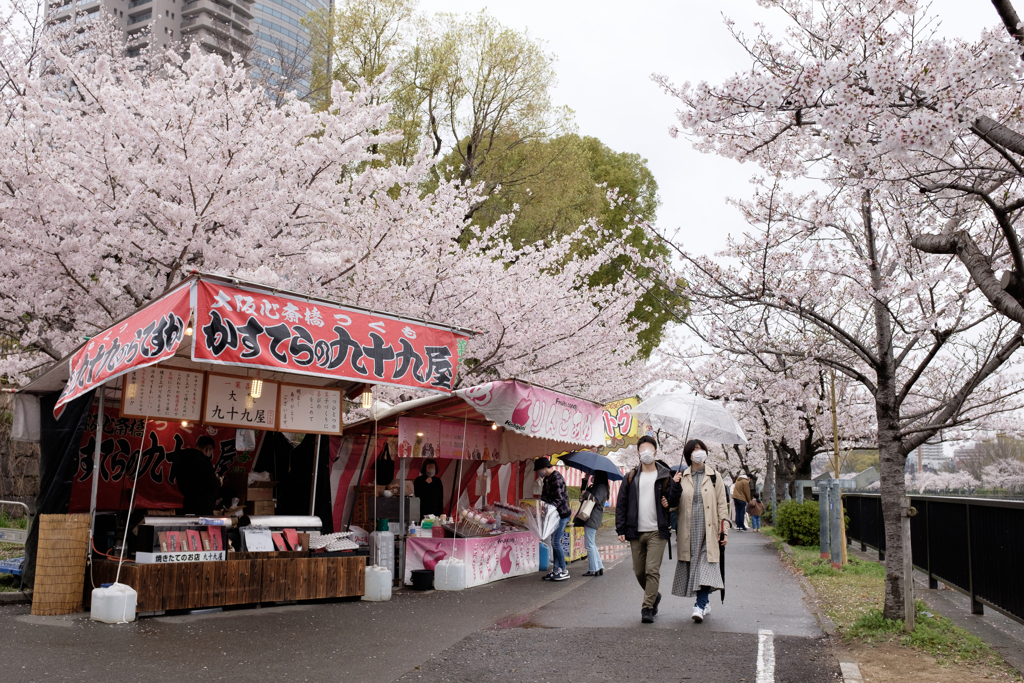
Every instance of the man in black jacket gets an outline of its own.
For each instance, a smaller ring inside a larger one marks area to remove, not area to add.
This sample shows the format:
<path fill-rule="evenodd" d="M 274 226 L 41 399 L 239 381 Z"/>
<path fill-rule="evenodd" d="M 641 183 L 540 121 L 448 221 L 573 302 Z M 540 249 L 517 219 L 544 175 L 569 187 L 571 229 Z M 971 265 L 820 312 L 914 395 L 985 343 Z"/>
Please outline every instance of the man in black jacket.
<path fill-rule="evenodd" d="M 644 592 L 641 614 L 642 623 L 652 623 L 657 614 L 661 596 L 659 591 L 660 569 L 665 548 L 670 537 L 669 510 L 662 502 L 662 497 L 666 493 L 671 474 L 670 469 L 655 461 L 657 442 L 653 437 L 643 436 L 637 444 L 641 465 L 629 473 L 620 489 L 616 505 L 616 530 L 620 541 L 630 541 L 634 573 Z"/>
<path fill-rule="evenodd" d="M 543 485 L 541 500 L 556 508 L 559 518 L 559 522 L 551 538 L 552 552 L 552 569 L 550 573 L 542 578 L 545 580 L 562 581 L 569 579 L 565 557 L 561 542 L 568 522 L 571 515 L 571 511 L 564 478 L 555 469 L 548 458 L 542 457 L 534 460 L 534 468 L 536 473 L 543 478 Z"/>

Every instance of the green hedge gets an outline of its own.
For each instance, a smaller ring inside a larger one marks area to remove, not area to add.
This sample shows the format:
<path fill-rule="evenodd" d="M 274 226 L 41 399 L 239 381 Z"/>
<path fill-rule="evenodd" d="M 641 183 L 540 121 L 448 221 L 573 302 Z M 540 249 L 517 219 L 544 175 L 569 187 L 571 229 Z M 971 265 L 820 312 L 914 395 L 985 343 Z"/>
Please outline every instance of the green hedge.
<path fill-rule="evenodd" d="M 775 526 L 781 538 L 791 545 L 804 546 L 818 546 L 820 539 L 820 519 L 818 502 L 810 501 L 799 503 L 794 500 L 785 500 L 779 506 Z"/>

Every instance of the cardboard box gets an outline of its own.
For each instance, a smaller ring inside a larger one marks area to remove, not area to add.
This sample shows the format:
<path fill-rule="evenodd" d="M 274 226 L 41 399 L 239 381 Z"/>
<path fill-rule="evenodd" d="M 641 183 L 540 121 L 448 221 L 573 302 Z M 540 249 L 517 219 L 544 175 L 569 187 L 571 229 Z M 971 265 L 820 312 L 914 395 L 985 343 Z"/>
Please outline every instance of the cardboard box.
<path fill-rule="evenodd" d="M 245 494 L 246 502 L 262 500 L 272 500 L 274 497 L 274 488 L 278 483 L 274 481 L 258 481 L 249 484 Z"/>
<path fill-rule="evenodd" d="M 310 535 L 307 533 L 298 533 L 298 543 L 294 550 L 308 552 L 309 550 L 309 539 Z"/>
<path fill-rule="evenodd" d="M 263 501 L 253 501 L 247 502 L 245 506 L 246 514 L 250 516 L 262 516 L 275 514 L 275 502 L 272 500 L 267 500 Z"/>

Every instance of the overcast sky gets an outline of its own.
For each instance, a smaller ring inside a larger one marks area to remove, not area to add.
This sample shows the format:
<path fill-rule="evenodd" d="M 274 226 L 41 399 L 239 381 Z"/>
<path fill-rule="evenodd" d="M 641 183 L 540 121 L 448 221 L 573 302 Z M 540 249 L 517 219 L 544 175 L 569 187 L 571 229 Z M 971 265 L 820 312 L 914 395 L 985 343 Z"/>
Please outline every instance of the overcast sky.
<path fill-rule="evenodd" d="M 745 56 L 728 34 L 721 15 L 731 17 L 745 33 L 752 34 L 755 20 L 778 26 L 777 14 L 761 9 L 754 0 L 718 0 L 714 2 L 633 0 L 628 2 L 549 0 L 507 0 L 489 3 L 473 0 L 421 0 L 420 9 L 427 12 L 477 12 L 485 8 L 506 26 L 522 29 L 543 40 L 557 57 L 558 85 L 554 93 L 555 103 L 573 108 L 581 135 L 593 135 L 615 150 L 639 153 L 647 159 L 659 185 L 662 204 L 657 221 L 662 230 L 680 230 L 679 237 L 688 250 L 709 254 L 723 247 L 727 233 L 739 233 L 744 226 L 735 209 L 725 204 L 725 197 L 745 197 L 751 192 L 748 182 L 755 168 L 692 151 L 687 140 L 670 138 L 666 130 L 674 121 L 675 102 L 650 80 L 651 73 L 664 73 L 677 83 L 707 80 L 713 83 L 750 66 Z M 983 28 L 998 25 L 998 18 L 989 0 L 935 0 L 931 10 L 942 20 L 941 33 L 975 40 Z"/>

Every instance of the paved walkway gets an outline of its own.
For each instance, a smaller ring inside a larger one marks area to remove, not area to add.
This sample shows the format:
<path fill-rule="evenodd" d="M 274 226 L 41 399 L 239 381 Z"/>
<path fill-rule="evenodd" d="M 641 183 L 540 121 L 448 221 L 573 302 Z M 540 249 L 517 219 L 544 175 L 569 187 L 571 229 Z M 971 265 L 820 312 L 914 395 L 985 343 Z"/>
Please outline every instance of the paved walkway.
<path fill-rule="evenodd" d="M 86 616 L 31 618 L 27 606 L 0 607 L 0 654 L 4 682 L 100 680 L 197 681 L 427 681 L 506 682 L 586 679 L 590 681 L 651 681 L 676 680 L 816 683 L 835 680 L 839 668 L 804 600 L 797 578 L 784 568 L 773 546 L 760 534 L 733 534 L 727 554 L 727 594 L 724 606 L 715 595 L 711 617 L 701 626 L 691 621 L 692 602 L 667 595 L 675 562 L 666 558 L 663 570 L 664 599 L 656 624 L 642 625 L 639 618 L 641 591 L 633 577 L 628 554 L 608 562 L 604 577 L 584 578 L 585 560 L 570 566 L 571 580 L 553 584 L 530 575 L 456 593 L 402 591 L 389 603 L 341 602 L 281 606 L 146 619 L 125 627 L 91 623 Z"/>

